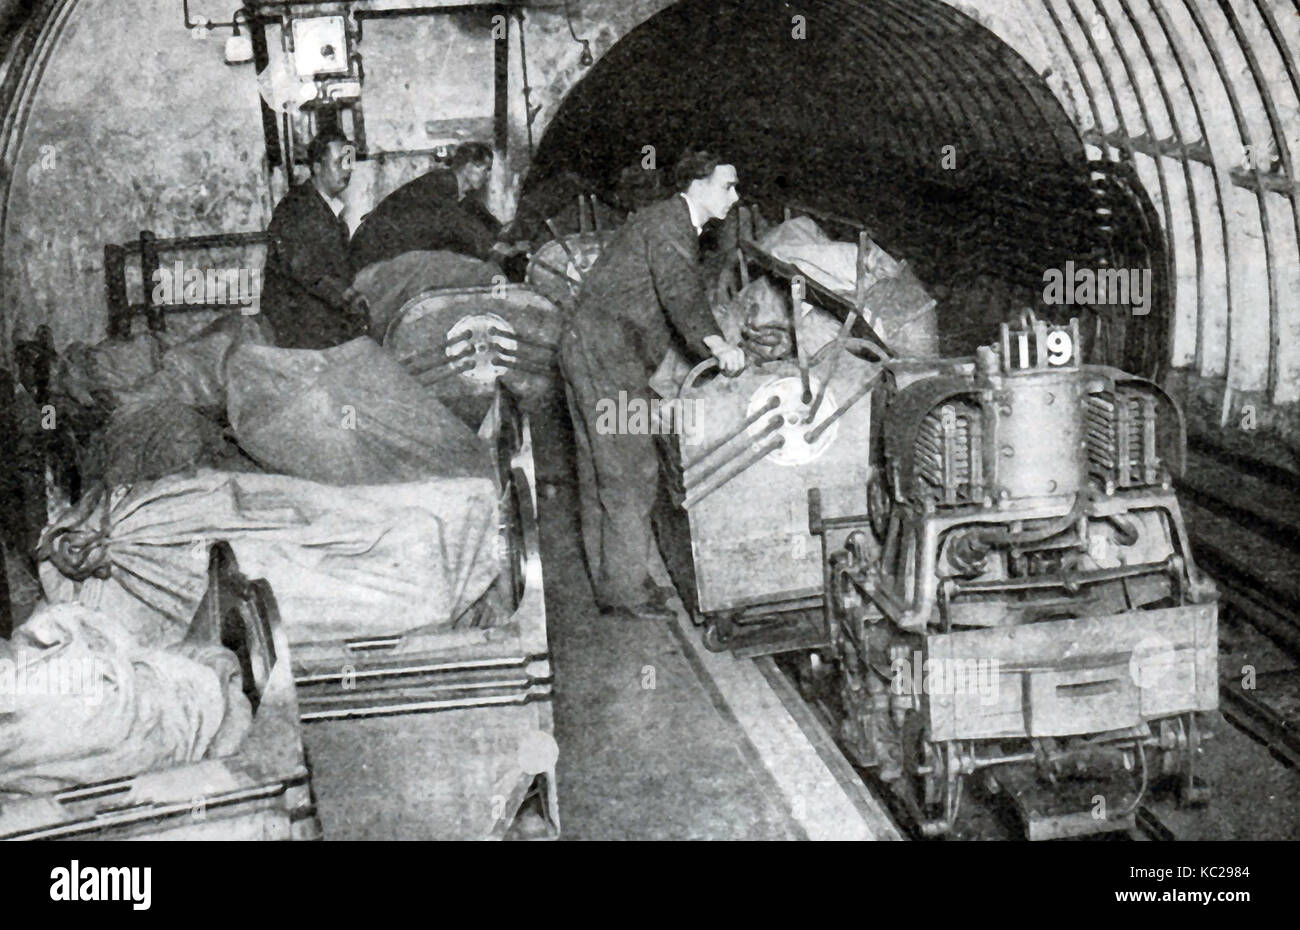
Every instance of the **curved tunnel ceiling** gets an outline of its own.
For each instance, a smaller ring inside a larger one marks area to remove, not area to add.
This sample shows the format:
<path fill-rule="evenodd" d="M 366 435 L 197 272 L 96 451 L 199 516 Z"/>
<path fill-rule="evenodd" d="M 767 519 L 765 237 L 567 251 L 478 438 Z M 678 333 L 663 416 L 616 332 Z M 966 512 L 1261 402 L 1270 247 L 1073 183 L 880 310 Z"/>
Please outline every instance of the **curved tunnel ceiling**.
<path fill-rule="evenodd" d="M 1144 344 L 1127 353 L 1131 367 L 1152 370 L 1152 356 L 1208 378 L 1225 378 L 1224 416 L 1233 390 L 1259 391 L 1267 402 L 1300 400 L 1300 194 L 1291 153 L 1300 145 L 1300 3 L 1295 0 L 946 0 L 815 0 L 782 9 L 807 14 L 808 39 L 791 41 L 789 18 L 760 16 L 752 4 L 685 1 L 642 24 L 611 49 L 570 93 L 544 136 L 529 187 L 564 169 L 607 183 L 650 142 L 671 158 L 689 141 L 723 143 L 742 168 L 750 192 L 782 195 L 864 220 L 886 247 L 910 258 L 931 284 L 997 281 L 984 295 L 968 285 L 959 317 L 1041 291 L 1041 271 L 1072 257 L 1151 269 L 1158 296 L 1154 313 L 1133 327 Z M 961 171 L 940 171 L 938 149 L 956 145 Z M 739 89 L 739 105 L 723 111 L 722 102 Z M 988 30 L 952 7 L 969 8 Z M 1032 69 L 1002 38 L 1032 59 Z"/>
<path fill-rule="evenodd" d="M 886 249 L 909 260 L 940 297 L 948 350 L 969 351 L 1010 308 L 1031 304 L 1042 291 L 1042 270 L 1092 258 L 1107 245 L 1097 239 L 1096 192 L 1083 142 L 1073 123 L 1042 79 L 992 32 L 938 0 L 813 0 L 797 7 L 807 22 L 806 39 L 794 39 L 789 16 L 754 15 L 752 5 L 689 0 L 670 8 L 630 32 L 567 97 L 542 140 L 530 184 L 562 170 L 610 183 L 622 168 L 640 160 L 643 146 L 651 144 L 666 167 L 688 143 L 717 148 L 739 167 L 744 193 L 803 204 L 861 220 Z M 1148 261 L 1145 253 L 1116 261 Z"/>

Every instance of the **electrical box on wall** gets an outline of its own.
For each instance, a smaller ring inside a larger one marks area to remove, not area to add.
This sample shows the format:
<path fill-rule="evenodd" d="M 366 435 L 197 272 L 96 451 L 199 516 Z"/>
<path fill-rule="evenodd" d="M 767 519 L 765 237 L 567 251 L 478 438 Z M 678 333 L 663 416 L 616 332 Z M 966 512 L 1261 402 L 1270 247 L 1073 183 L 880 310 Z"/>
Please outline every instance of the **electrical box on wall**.
<path fill-rule="evenodd" d="M 295 19 L 292 23 L 295 71 L 302 77 L 313 77 L 348 73 L 350 65 L 345 21 L 343 16 L 324 16 L 304 19 Z"/>

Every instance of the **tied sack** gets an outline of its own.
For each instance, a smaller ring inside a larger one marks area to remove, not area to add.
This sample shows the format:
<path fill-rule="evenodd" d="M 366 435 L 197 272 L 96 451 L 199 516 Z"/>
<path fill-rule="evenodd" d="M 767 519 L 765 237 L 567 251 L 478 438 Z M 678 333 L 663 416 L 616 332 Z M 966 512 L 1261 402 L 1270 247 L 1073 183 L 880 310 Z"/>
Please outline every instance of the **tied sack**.
<path fill-rule="evenodd" d="M 202 469 L 194 476 L 175 476 L 116 490 L 66 512 L 47 529 L 41 544 L 41 581 L 50 598 L 74 599 L 119 617 L 136 639 L 156 645 L 180 642 L 207 587 L 208 552 L 214 541 L 228 541 L 244 574 L 269 582 L 291 642 L 403 633 L 418 628 L 448 628 L 468 621 L 467 612 L 499 575 L 497 487 L 491 478 L 453 478 L 374 486 L 336 487 L 280 475 L 223 473 Z"/>
<path fill-rule="evenodd" d="M 488 445 L 368 337 L 362 337 L 326 350 L 301 350 L 241 345 L 229 360 L 227 416 L 240 447 L 268 470 L 332 485 L 367 485 L 413 481 L 433 476 L 455 477 L 492 475 Z"/>

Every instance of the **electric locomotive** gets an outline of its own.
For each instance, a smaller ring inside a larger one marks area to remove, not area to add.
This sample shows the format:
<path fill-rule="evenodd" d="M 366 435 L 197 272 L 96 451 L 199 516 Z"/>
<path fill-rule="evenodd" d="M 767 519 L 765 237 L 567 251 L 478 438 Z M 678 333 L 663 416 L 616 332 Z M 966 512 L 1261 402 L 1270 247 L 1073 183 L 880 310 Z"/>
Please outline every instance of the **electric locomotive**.
<path fill-rule="evenodd" d="M 1200 715 L 1217 708 L 1217 591 L 1197 568 L 1172 483 L 1182 466 L 1186 433 L 1176 403 L 1154 383 L 1107 367 L 1079 363 L 1079 325 L 1055 326 L 1031 319 L 1022 330 L 1003 325 L 1000 341 L 963 360 L 891 360 L 873 397 L 873 459 L 865 514 L 824 515 L 818 491 L 809 492 L 810 530 L 822 538 L 827 648 L 810 660 L 842 710 L 841 741 L 856 761 L 900 788 L 927 836 L 952 831 L 970 779 L 1012 798 L 1027 822 L 1031 839 L 1129 829 L 1143 796 L 1159 782 L 1174 780 L 1185 803 L 1204 803 L 1210 790 L 1195 775 Z"/>

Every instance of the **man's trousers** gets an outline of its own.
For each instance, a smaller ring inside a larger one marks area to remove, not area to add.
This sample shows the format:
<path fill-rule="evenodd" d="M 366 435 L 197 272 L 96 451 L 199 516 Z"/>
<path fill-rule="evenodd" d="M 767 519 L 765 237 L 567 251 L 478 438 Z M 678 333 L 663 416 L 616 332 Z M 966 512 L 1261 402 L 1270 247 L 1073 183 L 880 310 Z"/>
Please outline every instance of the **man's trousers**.
<path fill-rule="evenodd" d="M 614 385 L 599 376 L 580 339 L 565 338 L 561 345 L 561 364 L 576 443 L 575 453 L 583 544 L 597 604 L 603 608 L 632 607 L 647 602 L 655 588 L 648 569 L 656 554 L 651 517 L 658 493 L 659 461 L 654 438 L 648 431 L 631 435 L 624 430 L 627 424 L 608 412 L 619 404 L 619 391 L 624 391 L 628 397 L 643 397 L 646 386 Z"/>

